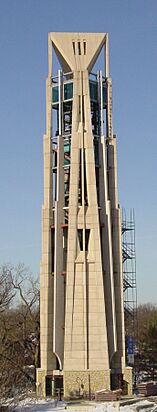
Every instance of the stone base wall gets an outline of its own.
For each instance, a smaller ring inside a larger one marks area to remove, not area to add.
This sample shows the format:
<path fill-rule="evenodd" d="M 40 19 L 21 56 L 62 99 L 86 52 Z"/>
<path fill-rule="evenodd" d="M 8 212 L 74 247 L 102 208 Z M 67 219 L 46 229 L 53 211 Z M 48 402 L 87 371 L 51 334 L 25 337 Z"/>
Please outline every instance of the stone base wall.
<path fill-rule="evenodd" d="M 110 370 L 103 370 L 101 371 L 64 371 L 64 394 L 65 398 L 71 397 L 75 394 L 85 395 L 87 394 L 88 396 L 98 390 L 104 389 L 110 389 Z M 41 369 L 37 369 L 37 382 L 36 387 L 37 397 L 42 398 L 46 398 L 46 371 Z M 129 395 L 132 395 L 132 367 L 126 367 L 123 372 L 124 386 L 124 392 Z"/>
<path fill-rule="evenodd" d="M 36 372 L 36 391 L 37 397 L 41 398 L 45 398 L 46 396 L 46 373 L 45 371 L 41 369 L 37 369 Z"/>
<path fill-rule="evenodd" d="M 129 395 L 132 395 L 132 367 L 126 367 L 124 370 L 123 374 L 124 386 L 125 393 Z"/>
<path fill-rule="evenodd" d="M 84 395 L 89 394 L 89 395 L 93 393 L 97 390 L 106 389 L 110 389 L 110 370 L 104 370 L 100 371 L 64 371 L 64 394 L 65 398 L 73 395 L 76 394 Z"/>

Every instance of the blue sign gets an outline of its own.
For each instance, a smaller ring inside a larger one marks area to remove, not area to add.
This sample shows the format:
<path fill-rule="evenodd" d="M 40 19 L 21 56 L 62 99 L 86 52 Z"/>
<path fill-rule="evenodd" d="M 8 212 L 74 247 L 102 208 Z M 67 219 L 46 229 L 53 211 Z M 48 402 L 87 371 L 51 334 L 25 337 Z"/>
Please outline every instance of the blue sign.
<path fill-rule="evenodd" d="M 134 338 L 132 336 L 128 336 L 127 341 L 127 351 L 128 355 L 133 355 L 134 353 Z"/>

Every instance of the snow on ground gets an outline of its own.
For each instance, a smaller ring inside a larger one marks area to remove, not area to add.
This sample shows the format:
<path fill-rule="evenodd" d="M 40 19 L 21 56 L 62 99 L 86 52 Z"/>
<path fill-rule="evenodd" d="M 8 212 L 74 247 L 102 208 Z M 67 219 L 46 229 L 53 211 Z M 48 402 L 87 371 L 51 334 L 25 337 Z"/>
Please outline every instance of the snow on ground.
<path fill-rule="evenodd" d="M 148 400 L 144 400 L 132 405 L 120 406 L 118 402 L 112 403 L 102 403 L 98 404 L 93 402 L 89 403 L 74 404 L 70 404 L 70 405 L 65 402 L 58 402 L 51 399 L 47 400 L 36 400 L 31 398 L 27 398 L 20 402 L 19 405 L 14 408 L 13 411 L 18 412 L 23 412 L 21 411 L 30 412 L 63 412 L 64 410 L 68 412 L 125 412 L 135 412 L 137 405 L 140 406 L 140 412 L 149 411 L 153 410 L 152 405 Z M 150 409 L 149 407 L 150 404 Z"/>
<path fill-rule="evenodd" d="M 60 402 L 62 405 L 58 406 L 57 405 L 57 401 L 52 400 L 37 400 L 29 398 L 26 398 L 26 399 L 20 402 L 19 405 L 12 411 L 19 412 L 25 411 L 32 412 L 37 412 L 35 411 L 43 412 L 47 412 L 51 411 L 55 412 L 60 412 L 64 410 L 65 408 L 65 403 Z M 59 405 L 59 401 L 58 403 Z"/>

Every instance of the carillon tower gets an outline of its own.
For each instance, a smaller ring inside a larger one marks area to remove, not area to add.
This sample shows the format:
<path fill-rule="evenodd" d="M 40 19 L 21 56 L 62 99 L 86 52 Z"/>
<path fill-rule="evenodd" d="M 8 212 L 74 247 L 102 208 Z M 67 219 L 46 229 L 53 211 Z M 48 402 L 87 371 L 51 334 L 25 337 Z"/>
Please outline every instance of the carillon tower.
<path fill-rule="evenodd" d="M 42 395 L 50 394 L 63 383 L 65 397 L 79 392 L 92 393 L 102 388 L 114 389 L 120 387 L 123 381 L 127 381 L 128 387 L 131 377 L 131 370 L 125 367 L 125 349 L 122 262 L 121 227 L 121 214 L 118 204 L 117 182 L 116 139 L 112 129 L 112 83 L 109 74 L 108 49 L 108 35 L 101 33 L 49 33 L 49 71 L 46 86 L 46 133 L 44 137 L 44 203 L 42 211 L 42 248 L 40 298 L 41 346 L 41 368 L 37 372 L 37 383 L 38 393 Z M 93 68 L 101 51 L 104 50 L 105 72 L 100 71 L 93 72 Z M 53 49 L 57 56 L 59 69 L 56 75 L 53 71 Z"/>

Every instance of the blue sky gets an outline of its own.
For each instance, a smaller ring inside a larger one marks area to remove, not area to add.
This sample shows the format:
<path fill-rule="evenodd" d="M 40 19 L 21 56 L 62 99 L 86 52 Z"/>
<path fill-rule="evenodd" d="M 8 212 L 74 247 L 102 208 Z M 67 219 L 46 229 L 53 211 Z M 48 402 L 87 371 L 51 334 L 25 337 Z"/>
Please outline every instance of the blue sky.
<path fill-rule="evenodd" d="M 0 137 L 1 141 L 0 160 L 0 191 L 1 195 L 0 210 L 1 221 L 0 230 L 0 263 L 10 262 L 14 264 L 24 262 L 36 276 L 39 272 L 39 265 L 41 250 L 41 208 L 43 197 L 43 168 L 42 137 L 45 130 L 45 81 L 47 74 L 47 32 L 52 31 L 97 31 L 109 33 L 110 55 L 110 71 L 113 82 L 113 121 L 114 131 L 117 135 L 119 198 L 119 203 L 129 211 L 130 206 L 135 208 L 136 222 L 136 242 L 138 303 L 149 302 L 156 303 L 157 277 L 157 185 L 156 181 L 157 129 L 157 0 L 98 0 L 92 4 L 91 0 L 0 0 Z"/>

